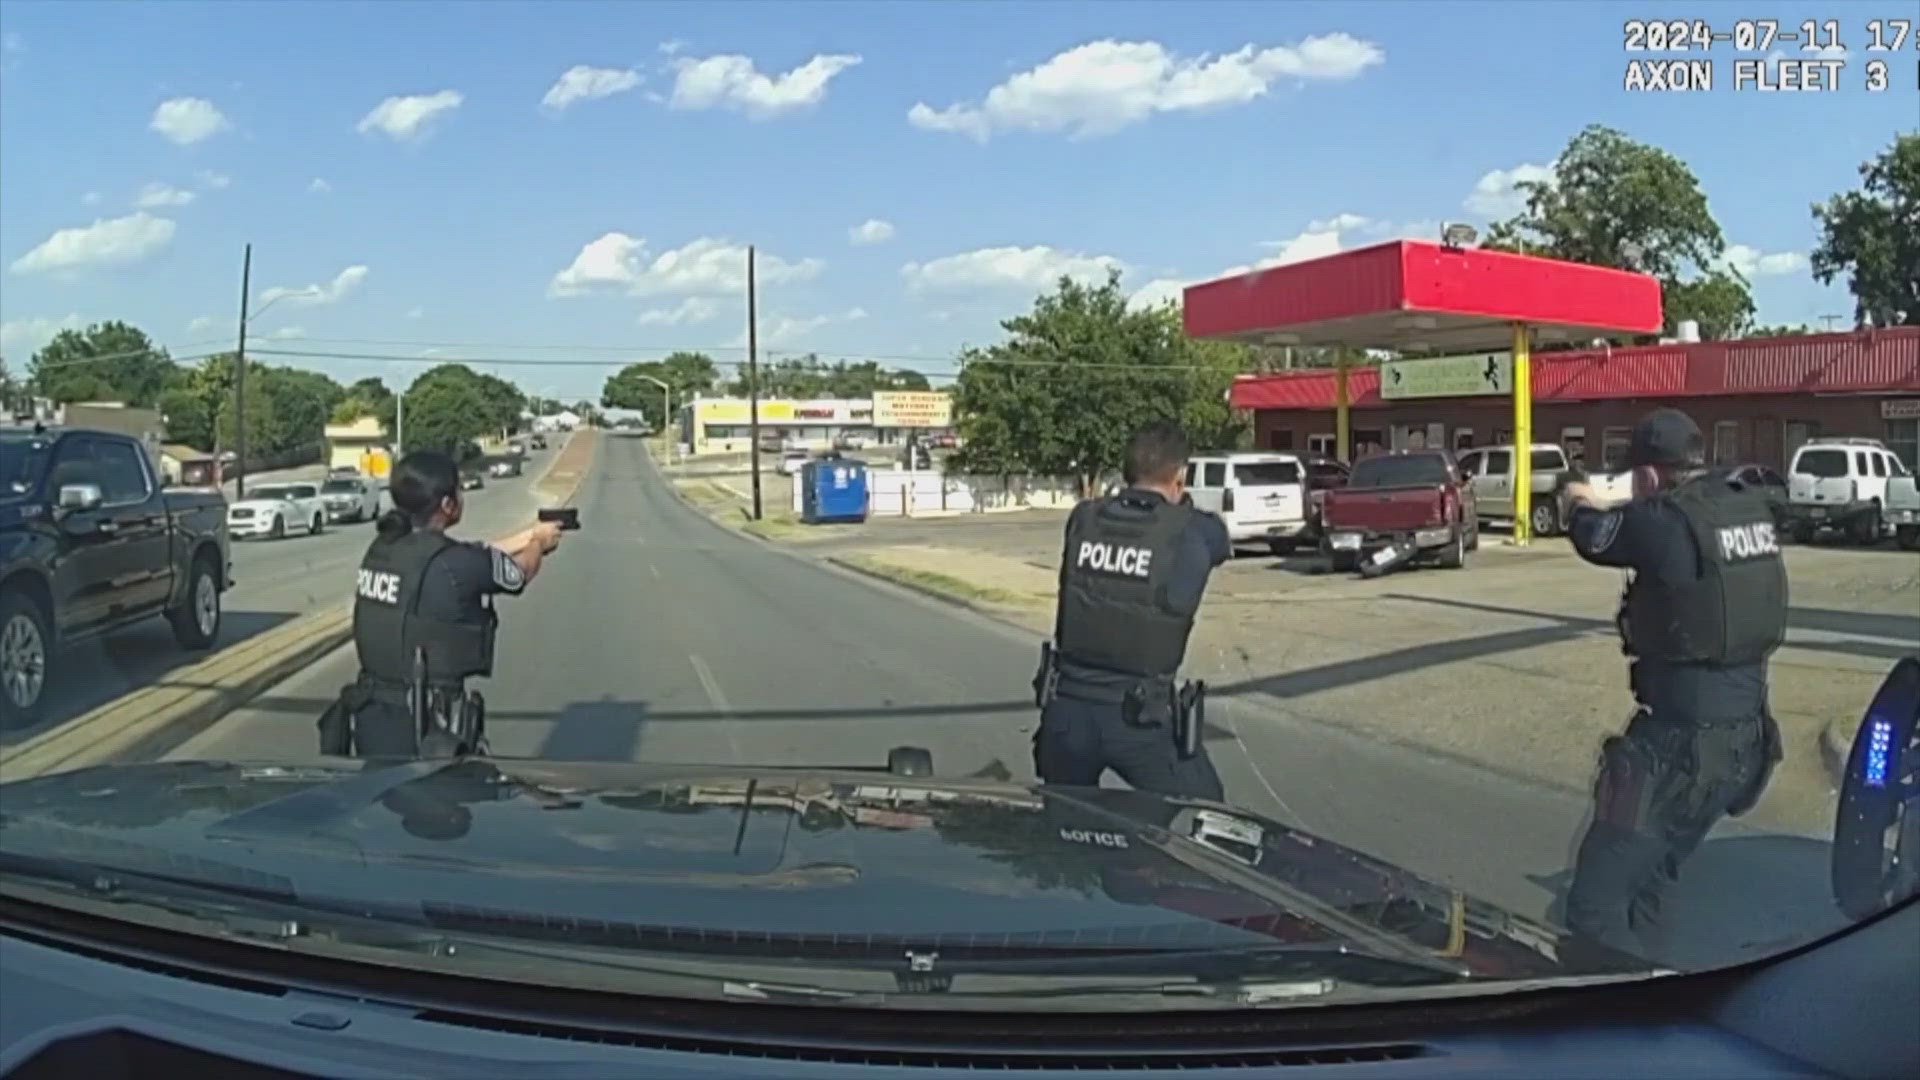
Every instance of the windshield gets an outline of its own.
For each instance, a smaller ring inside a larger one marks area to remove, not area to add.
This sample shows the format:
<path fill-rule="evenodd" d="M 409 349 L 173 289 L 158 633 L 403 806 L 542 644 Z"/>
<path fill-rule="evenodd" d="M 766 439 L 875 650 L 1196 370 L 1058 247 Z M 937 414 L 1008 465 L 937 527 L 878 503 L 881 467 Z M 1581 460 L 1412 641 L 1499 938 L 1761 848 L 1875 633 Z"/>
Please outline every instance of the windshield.
<path fill-rule="evenodd" d="M 1779 24 L 1779 47 L 1628 48 L 1621 25 L 1740 27 L 1734 5 L 1139 0 L 870 3 L 0 3 L 0 419 L 0 495 L 42 484 L 0 510 L 0 890 L 40 873 L 36 903 L 86 906 L 87 863 L 130 890 L 211 889 L 150 899 L 231 938 L 241 919 L 365 919 L 313 948 L 444 961 L 479 978 L 559 983 L 569 964 L 683 962 L 707 979 L 840 989 L 854 967 L 923 1007 L 945 964 L 1045 963 L 1082 981 L 1115 950 L 1137 982 L 1280 985 L 1399 997 L 1446 979 L 1475 986 L 1728 968 L 1844 930 L 1913 891 L 1920 835 L 1898 794 L 1920 752 L 1900 718 L 1862 721 L 1895 663 L 1920 651 L 1912 218 L 1918 25 L 1896 49 L 1886 13 L 1819 3 Z M 1701 469 L 1752 466 L 1749 496 L 1669 470 L 1619 471 L 1656 409 L 1690 419 Z M 1005 1009 L 1091 1011 L 1086 988 L 1031 983 Z M 1646 505 L 1598 518 L 1578 506 L 1637 494 Z M 1160 990 L 1127 1008 L 1179 1010 Z"/>
<path fill-rule="evenodd" d="M 1818 478 L 1842 478 L 1849 475 L 1847 452 L 1838 449 L 1804 450 L 1796 460 L 1793 471 Z"/>
<path fill-rule="evenodd" d="M 0 439 L 0 485 L 0 492 L 17 495 L 32 491 L 38 483 L 48 461 L 47 444 L 43 439 Z"/>
<path fill-rule="evenodd" d="M 1355 465 L 1346 485 L 1350 488 L 1378 488 L 1438 485 L 1450 483 L 1452 479 L 1445 458 L 1432 454 L 1424 455 L 1382 456 L 1362 460 Z"/>

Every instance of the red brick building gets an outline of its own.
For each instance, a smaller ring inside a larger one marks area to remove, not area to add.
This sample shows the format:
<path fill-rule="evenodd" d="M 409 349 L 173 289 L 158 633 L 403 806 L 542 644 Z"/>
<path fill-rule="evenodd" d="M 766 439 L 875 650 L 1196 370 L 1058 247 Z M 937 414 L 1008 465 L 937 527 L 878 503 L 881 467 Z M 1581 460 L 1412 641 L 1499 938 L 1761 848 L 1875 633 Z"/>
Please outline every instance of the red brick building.
<path fill-rule="evenodd" d="M 1648 410 L 1664 404 L 1684 409 L 1700 424 L 1715 464 L 1758 463 L 1781 469 L 1795 447 L 1810 437 L 1848 435 L 1881 438 L 1912 467 L 1920 471 L 1920 326 L 1873 331 L 1535 354 L 1531 362 L 1534 439 L 1583 451 L 1590 466 L 1604 465 L 1609 449 L 1622 449 L 1630 426 Z M 1453 447 L 1510 442 L 1514 407 L 1506 395 L 1383 400 L 1378 368 L 1357 368 L 1348 373 L 1353 446 L 1356 457 L 1374 449 L 1441 443 Z M 1242 377 L 1231 389 L 1232 404 L 1252 412 L 1257 447 L 1332 453 L 1335 429 L 1336 375 L 1327 369 Z"/>

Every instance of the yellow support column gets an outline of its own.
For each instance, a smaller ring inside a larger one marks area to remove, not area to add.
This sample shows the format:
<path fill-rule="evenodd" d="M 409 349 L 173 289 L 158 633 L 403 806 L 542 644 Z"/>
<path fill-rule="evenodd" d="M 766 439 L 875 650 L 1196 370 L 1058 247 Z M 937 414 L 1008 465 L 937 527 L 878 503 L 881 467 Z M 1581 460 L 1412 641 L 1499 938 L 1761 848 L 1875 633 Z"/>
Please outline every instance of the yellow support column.
<path fill-rule="evenodd" d="M 1350 441 L 1348 368 L 1346 350 L 1342 347 L 1336 351 L 1336 455 L 1338 460 L 1350 464 L 1352 460 Z"/>
<path fill-rule="evenodd" d="M 1517 322 L 1512 325 L 1512 386 L 1514 462 L 1512 474 L 1514 487 L 1514 518 L 1511 541 L 1517 545 L 1526 546 L 1530 541 L 1532 412 L 1531 405 L 1530 333 L 1527 324 Z"/>

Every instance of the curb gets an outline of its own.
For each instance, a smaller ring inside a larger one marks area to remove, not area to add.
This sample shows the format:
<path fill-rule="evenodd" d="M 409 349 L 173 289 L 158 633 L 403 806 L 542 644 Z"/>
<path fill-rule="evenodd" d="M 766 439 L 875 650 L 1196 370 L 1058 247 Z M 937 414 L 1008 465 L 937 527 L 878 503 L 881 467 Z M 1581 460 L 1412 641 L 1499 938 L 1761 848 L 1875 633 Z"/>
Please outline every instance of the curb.
<path fill-rule="evenodd" d="M 998 613 L 994 610 L 923 584 L 901 580 L 839 556 L 825 555 L 823 561 L 865 577 L 920 594 L 947 604 L 965 609 L 990 618 L 998 618 Z"/>
<path fill-rule="evenodd" d="M 1860 722 L 1858 718 L 1837 717 L 1830 720 L 1823 726 L 1819 739 L 1819 752 L 1836 790 L 1844 788 L 1847 764 L 1851 753 L 1852 742 Z"/>
<path fill-rule="evenodd" d="M 328 612 L 295 620 L 169 673 L 158 683 L 145 686 L 0 753 L 0 777 L 10 781 L 132 757 L 176 744 L 202 731 L 255 696 L 345 643 L 351 635 L 351 605 L 342 605 Z"/>

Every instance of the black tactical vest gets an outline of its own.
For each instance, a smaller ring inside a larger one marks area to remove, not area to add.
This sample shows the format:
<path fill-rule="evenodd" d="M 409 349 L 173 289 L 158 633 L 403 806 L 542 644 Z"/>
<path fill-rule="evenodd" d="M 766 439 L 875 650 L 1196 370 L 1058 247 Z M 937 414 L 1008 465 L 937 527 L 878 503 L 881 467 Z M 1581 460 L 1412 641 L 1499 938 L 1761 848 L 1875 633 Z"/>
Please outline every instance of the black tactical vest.
<path fill-rule="evenodd" d="M 1779 549 L 1771 508 L 1764 495 L 1731 487 L 1726 481 L 1704 476 L 1685 483 L 1665 498 L 1684 517 L 1698 552 L 1699 577 L 1677 589 L 1648 575 L 1636 575 L 1626 600 L 1628 636 L 1633 654 L 1650 659 L 1686 663 L 1743 664 L 1764 660 L 1783 642 L 1788 598 L 1784 562 Z"/>
<path fill-rule="evenodd" d="M 370 545 L 357 574 L 353 636 L 362 671 L 382 681 L 410 684 L 413 680 L 415 650 L 426 649 L 428 681 L 450 684 L 466 677 L 490 675 L 496 620 L 491 610 L 484 624 L 470 624 L 423 617 L 417 613 L 420 591 L 434 559 L 456 543 L 437 531 L 417 529 L 395 539 L 378 538 Z"/>
<path fill-rule="evenodd" d="M 1148 678 L 1173 677 L 1182 661 L 1194 618 L 1171 611 L 1165 597 L 1177 551 L 1194 513 L 1189 507 L 1125 494 L 1081 503 L 1069 517 L 1061 576 L 1056 645 L 1065 660 Z"/>

